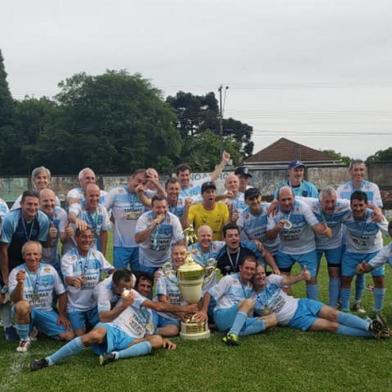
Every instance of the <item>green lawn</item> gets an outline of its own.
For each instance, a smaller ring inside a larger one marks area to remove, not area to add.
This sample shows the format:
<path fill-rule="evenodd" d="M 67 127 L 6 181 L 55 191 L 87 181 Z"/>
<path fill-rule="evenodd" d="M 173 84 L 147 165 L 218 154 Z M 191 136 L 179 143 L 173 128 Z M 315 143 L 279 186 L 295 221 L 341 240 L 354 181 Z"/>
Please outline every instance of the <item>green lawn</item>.
<path fill-rule="evenodd" d="M 370 339 L 350 338 L 324 333 L 304 333 L 284 328 L 278 328 L 262 335 L 242 338 L 240 347 L 226 347 L 221 341 L 222 335 L 217 333 L 205 341 L 193 342 L 176 339 L 178 346 L 177 351 L 158 351 L 153 356 L 118 361 L 103 368 L 98 365 L 97 359 L 92 352 L 86 350 L 81 356 L 70 358 L 57 366 L 32 373 L 27 368 L 29 361 L 33 358 L 40 358 L 55 350 L 61 344 L 46 339 L 34 342 L 29 354 L 19 354 L 15 352 L 16 343 L 7 343 L 0 337 L 0 391 L 116 391 L 237 391 L 370 391 L 392 391 L 392 379 L 388 363 L 392 363 L 392 340 L 378 341 Z M 388 267 L 386 277 L 388 289 L 386 296 L 385 315 L 392 324 L 392 280 L 391 271 Z M 321 299 L 326 301 L 326 269 L 324 264 L 321 273 Z M 372 294 L 366 289 L 364 305 L 371 309 Z M 304 287 L 302 283 L 293 291 L 299 296 L 304 295 Z"/>

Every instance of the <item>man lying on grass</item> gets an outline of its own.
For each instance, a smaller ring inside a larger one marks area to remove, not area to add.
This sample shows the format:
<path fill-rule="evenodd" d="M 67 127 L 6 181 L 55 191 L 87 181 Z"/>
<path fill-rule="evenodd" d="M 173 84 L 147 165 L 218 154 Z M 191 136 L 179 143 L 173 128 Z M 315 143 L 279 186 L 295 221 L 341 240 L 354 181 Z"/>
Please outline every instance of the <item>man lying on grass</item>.
<path fill-rule="evenodd" d="M 48 357 L 32 361 L 29 368 L 33 371 L 38 370 L 55 364 L 66 357 L 78 354 L 86 347 L 91 347 L 94 352 L 100 356 L 100 364 L 104 365 L 108 363 L 119 359 L 140 356 L 149 354 L 154 349 L 162 348 L 175 349 L 176 345 L 167 339 L 163 339 L 160 335 L 154 335 L 154 328 L 151 309 L 158 311 L 177 312 L 184 312 L 191 313 L 197 311 L 197 305 L 178 306 L 167 303 L 153 302 L 142 296 L 134 290 L 129 290 L 125 289 L 122 294 L 122 302 L 125 308 L 112 322 L 98 324 L 88 333 L 74 339 L 62 347 L 57 351 Z"/>
<path fill-rule="evenodd" d="M 248 304 L 248 309 L 253 307 L 255 315 L 271 314 L 275 314 L 278 324 L 305 331 L 326 331 L 343 335 L 353 336 L 374 337 L 379 338 L 389 337 L 389 331 L 388 327 L 383 319 L 378 317 L 374 320 L 365 320 L 351 314 L 340 312 L 333 308 L 318 301 L 305 298 L 301 299 L 297 299 L 285 293 L 282 288 L 287 286 L 291 286 L 297 282 L 310 279 L 310 273 L 305 268 L 300 274 L 291 276 L 279 276 L 273 274 L 267 277 L 263 266 L 259 265 L 256 269 L 256 273 L 254 279 L 254 285 L 256 292 L 256 300 L 247 300 L 244 304 Z M 249 318 L 246 312 L 239 311 L 230 330 L 224 339 L 225 342 L 230 345 L 238 345 L 241 331 Z"/>

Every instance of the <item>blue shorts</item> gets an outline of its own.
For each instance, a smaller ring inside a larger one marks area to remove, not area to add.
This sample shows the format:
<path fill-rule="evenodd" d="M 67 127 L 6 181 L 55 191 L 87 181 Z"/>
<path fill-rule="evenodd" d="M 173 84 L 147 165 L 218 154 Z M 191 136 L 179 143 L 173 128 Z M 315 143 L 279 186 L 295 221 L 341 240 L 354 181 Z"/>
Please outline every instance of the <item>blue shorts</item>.
<path fill-rule="evenodd" d="M 132 272 L 133 271 L 139 271 L 139 247 L 113 247 L 113 264 L 116 269 L 130 268 Z"/>
<path fill-rule="evenodd" d="M 317 254 L 315 250 L 313 251 L 301 254 L 291 255 L 283 252 L 279 250 L 276 256 L 277 265 L 281 271 L 286 272 L 290 272 L 292 267 L 295 262 L 298 262 L 302 267 L 306 266 L 310 273 L 312 278 L 317 276 Z"/>
<path fill-rule="evenodd" d="M 58 325 L 58 314 L 53 310 L 49 311 L 45 311 L 40 309 L 32 308 L 31 315 L 31 324 L 36 327 L 39 331 L 49 337 L 56 338 L 61 334 L 67 332 L 63 325 Z"/>
<path fill-rule="evenodd" d="M 226 308 L 215 309 L 213 313 L 214 319 L 215 324 L 218 330 L 224 332 L 229 330 L 232 326 L 234 322 L 236 316 L 238 312 L 238 307 L 239 306 L 235 305 L 230 306 L 232 307 Z"/>
<path fill-rule="evenodd" d="M 356 275 L 356 268 L 358 264 L 364 261 L 369 262 L 379 252 L 374 252 L 366 254 L 361 254 L 345 251 L 342 258 L 342 262 L 341 275 L 345 277 L 351 277 Z M 384 276 L 384 265 L 376 268 L 371 271 L 372 276 L 377 277 Z"/>
<path fill-rule="evenodd" d="M 99 318 L 97 309 L 96 307 L 87 311 L 76 311 L 68 312 L 68 317 L 74 330 L 79 329 L 86 330 L 86 323 L 90 324 L 90 326 L 94 327 L 98 322 L 99 324 Z"/>
<path fill-rule="evenodd" d="M 135 338 L 131 337 L 121 330 L 121 329 L 107 323 L 100 323 L 95 326 L 97 327 L 104 328 L 106 331 L 105 341 L 100 344 L 93 344 L 91 347 L 94 352 L 98 355 L 101 355 L 106 353 L 110 353 L 114 351 L 119 351 L 125 349 L 131 345 Z"/>
<path fill-rule="evenodd" d="M 337 247 L 339 248 L 329 249 L 317 249 L 316 251 L 317 253 L 318 265 L 320 264 L 322 255 L 324 254 L 327 261 L 328 267 L 340 267 L 343 251 L 342 247 Z"/>
<path fill-rule="evenodd" d="M 153 311 L 153 317 L 152 317 L 155 329 L 167 326 L 168 325 L 174 325 L 178 327 L 180 326 L 180 320 L 176 319 L 174 319 L 162 316 L 162 315 L 155 311 Z"/>
<path fill-rule="evenodd" d="M 153 274 L 157 271 L 159 267 L 152 267 L 146 266 L 140 263 L 138 268 L 140 269 L 137 271 L 142 272 L 151 275 L 155 275 Z"/>
<path fill-rule="evenodd" d="M 299 300 L 297 309 L 293 317 L 288 324 L 289 327 L 305 331 L 309 330 L 314 323 L 317 319 L 320 311 L 324 304 L 318 301 L 310 299 L 305 298 Z"/>

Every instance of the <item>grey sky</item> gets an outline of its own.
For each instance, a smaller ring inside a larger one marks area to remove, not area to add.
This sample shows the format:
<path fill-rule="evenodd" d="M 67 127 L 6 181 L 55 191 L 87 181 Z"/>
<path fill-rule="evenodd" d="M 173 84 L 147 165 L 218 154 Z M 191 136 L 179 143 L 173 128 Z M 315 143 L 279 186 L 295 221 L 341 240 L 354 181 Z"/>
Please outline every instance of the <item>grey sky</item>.
<path fill-rule="evenodd" d="M 100 73 L 108 69 L 127 69 L 130 73 L 139 72 L 167 95 L 179 90 L 203 93 L 216 90 L 220 83 L 229 86 L 225 114 L 248 123 L 254 127 L 255 152 L 283 136 L 315 148 L 332 149 L 353 157 L 365 158 L 378 150 L 392 146 L 392 23 L 392 4 L 386 0 L 365 1 L 361 0 L 278 0 L 264 1 L 172 0 L 150 1 L 113 0 L 23 1 L 3 1 L 0 17 L 0 47 L 3 51 L 11 92 L 16 99 L 25 95 L 52 96 L 58 91 L 56 83 L 77 72 Z"/>

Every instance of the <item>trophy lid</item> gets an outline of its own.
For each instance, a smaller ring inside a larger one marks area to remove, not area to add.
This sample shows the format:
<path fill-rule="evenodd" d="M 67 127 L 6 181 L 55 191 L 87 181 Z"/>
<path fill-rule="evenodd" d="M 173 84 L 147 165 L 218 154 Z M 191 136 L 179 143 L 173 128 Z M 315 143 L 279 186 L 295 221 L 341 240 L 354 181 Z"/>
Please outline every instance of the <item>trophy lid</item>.
<path fill-rule="evenodd" d="M 178 268 L 178 272 L 182 273 L 191 272 L 195 272 L 204 271 L 204 268 L 194 261 L 192 257 L 190 252 L 186 255 L 185 263 Z"/>

